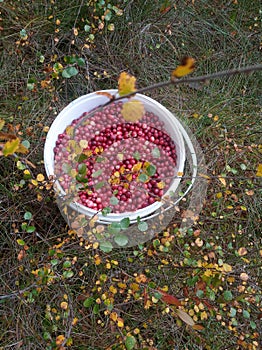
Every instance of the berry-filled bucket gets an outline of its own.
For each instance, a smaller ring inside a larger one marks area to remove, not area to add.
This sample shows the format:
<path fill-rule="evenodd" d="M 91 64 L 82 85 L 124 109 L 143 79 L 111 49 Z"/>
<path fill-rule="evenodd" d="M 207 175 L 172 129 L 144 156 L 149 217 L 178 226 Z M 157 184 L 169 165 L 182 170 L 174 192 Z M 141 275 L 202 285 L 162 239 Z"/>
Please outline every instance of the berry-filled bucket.
<path fill-rule="evenodd" d="M 117 90 L 106 90 L 101 92 L 84 95 L 73 101 L 59 113 L 51 126 L 46 138 L 44 150 L 44 162 L 47 175 L 55 180 L 54 187 L 58 197 L 58 204 L 66 203 L 69 209 L 79 213 L 81 220 L 91 219 L 96 215 L 98 223 L 109 224 L 120 221 L 127 218 L 132 223 L 152 217 L 163 205 L 163 198 L 168 198 L 173 196 L 177 189 L 183 173 L 185 160 L 185 150 L 184 141 L 179 128 L 180 124 L 174 115 L 158 102 L 142 94 L 136 94 L 134 99 L 142 102 L 145 112 L 144 116 L 136 122 L 126 122 L 122 115 L 122 109 L 126 100 L 112 102 L 105 107 L 101 107 L 109 100 L 106 94 L 117 95 Z M 63 214 L 67 215 L 66 211 L 63 204 Z"/>

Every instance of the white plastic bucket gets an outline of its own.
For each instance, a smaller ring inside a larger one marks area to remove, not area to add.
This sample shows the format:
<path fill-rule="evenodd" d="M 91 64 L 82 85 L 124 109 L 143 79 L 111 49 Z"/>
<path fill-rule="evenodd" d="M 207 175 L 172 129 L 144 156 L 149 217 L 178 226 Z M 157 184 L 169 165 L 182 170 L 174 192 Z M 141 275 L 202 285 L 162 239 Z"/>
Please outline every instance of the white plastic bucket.
<path fill-rule="evenodd" d="M 46 172 L 48 177 L 53 176 L 55 179 L 54 160 L 54 150 L 59 134 L 62 134 L 72 121 L 80 117 L 83 113 L 88 112 L 101 105 L 108 102 L 108 97 L 99 95 L 94 92 L 80 97 L 73 101 L 59 113 L 51 126 L 47 135 L 44 150 L 44 163 Z M 136 94 L 135 98 L 143 102 L 144 107 L 146 111 L 151 112 L 158 116 L 160 120 L 164 122 L 166 131 L 173 140 L 175 144 L 177 157 L 176 164 L 174 171 L 174 179 L 165 196 L 175 192 L 180 182 L 183 173 L 185 160 L 185 150 L 184 141 L 180 131 L 180 124 L 174 115 L 158 102 L 153 99 L 141 94 Z M 79 213 L 84 214 L 88 219 L 98 214 L 99 222 L 107 224 L 114 222 L 119 222 L 121 219 L 129 217 L 131 223 L 136 222 L 138 217 L 144 220 L 150 216 L 164 204 L 161 202 L 156 202 L 146 207 L 133 212 L 115 213 L 111 213 L 104 216 L 99 212 L 75 202 L 69 204 L 70 208 Z M 66 194 L 56 179 L 55 188 L 61 197 Z M 117 90 L 103 90 L 113 95 L 117 95 Z"/>

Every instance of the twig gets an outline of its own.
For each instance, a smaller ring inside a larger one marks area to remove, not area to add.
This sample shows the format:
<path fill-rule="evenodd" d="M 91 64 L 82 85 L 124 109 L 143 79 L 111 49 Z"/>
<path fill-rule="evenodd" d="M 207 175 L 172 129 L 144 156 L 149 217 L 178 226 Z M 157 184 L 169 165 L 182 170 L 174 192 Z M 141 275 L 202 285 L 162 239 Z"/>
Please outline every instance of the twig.
<path fill-rule="evenodd" d="M 26 291 L 30 290 L 32 288 L 38 286 L 35 284 L 32 285 L 16 292 L 11 293 L 6 295 L 0 295 L 0 300 L 12 298 L 16 297 L 22 294 Z"/>
<path fill-rule="evenodd" d="M 113 96 L 113 98 L 104 105 L 102 106 L 104 107 L 114 101 L 118 101 L 127 98 L 131 97 L 138 93 L 142 93 L 155 89 L 163 87 L 166 87 L 170 85 L 175 85 L 192 83 L 201 82 L 206 82 L 206 81 L 215 79 L 223 77 L 228 77 L 239 74 L 243 73 L 247 74 L 253 72 L 262 70 L 262 64 L 251 66 L 250 66 L 229 70 L 216 72 L 216 73 L 209 74 L 195 77 L 178 79 L 173 80 L 173 79 L 166 81 L 154 84 L 137 90 L 131 93 L 121 96 L 117 97 Z"/>

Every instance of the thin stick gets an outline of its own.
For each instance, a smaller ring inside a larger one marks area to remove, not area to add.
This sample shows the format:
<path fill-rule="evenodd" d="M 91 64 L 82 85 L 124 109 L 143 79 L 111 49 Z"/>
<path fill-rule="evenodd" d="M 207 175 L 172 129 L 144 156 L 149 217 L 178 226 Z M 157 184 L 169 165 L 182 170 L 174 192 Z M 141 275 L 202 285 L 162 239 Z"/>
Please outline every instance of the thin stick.
<path fill-rule="evenodd" d="M 250 66 L 229 70 L 216 72 L 216 73 L 209 74 L 196 77 L 177 79 L 170 79 L 170 80 L 158 83 L 139 89 L 134 92 L 122 96 L 116 97 L 114 97 L 103 106 L 105 106 L 109 104 L 113 101 L 117 101 L 122 100 L 122 99 L 131 97 L 138 93 L 143 93 L 147 91 L 171 85 L 187 84 L 189 83 L 204 82 L 215 79 L 223 77 L 228 77 L 239 74 L 243 73 L 247 74 L 253 72 L 262 70 L 262 64 L 251 66 Z"/>

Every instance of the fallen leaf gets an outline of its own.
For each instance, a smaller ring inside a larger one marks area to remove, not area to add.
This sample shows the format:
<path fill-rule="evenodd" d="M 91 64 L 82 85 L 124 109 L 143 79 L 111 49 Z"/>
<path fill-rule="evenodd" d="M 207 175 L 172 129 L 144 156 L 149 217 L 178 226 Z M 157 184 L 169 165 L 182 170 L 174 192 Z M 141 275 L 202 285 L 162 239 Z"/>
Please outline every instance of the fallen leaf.
<path fill-rule="evenodd" d="M 257 168 L 257 171 L 256 176 L 258 177 L 262 177 L 262 164 L 259 164 Z"/>
<path fill-rule="evenodd" d="M 125 72 L 122 72 L 119 77 L 118 82 L 118 91 L 120 96 L 122 96 L 136 91 L 135 82 L 136 84 L 136 78 L 133 76 Z"/>
<path fill-rule="evenodd" d="M 202 330 L 205 328 L 201 325 L 196 324 L 191 327 L 195 330 Z"/>
<path fill-rule="evenodd" d="M 3 126 L 4 128 L 5 122 L 3 119 L 0 119 L 0 130 L 2 130 Z"/>
<path fill-rule="evenodd" d="M 247 254 L 247 249 L 244 247 L 240 247 L 238 250 L 238 252 L 239 256 L 243 256 Z"/>
<path fill-rule="evenodd" d="M 17 138 L 16 135 L 9 133 L 0 132 L 0 140 L 13 140 Z"/>
<path fill-rule="evenodd" d="M 7 141 L 4 146 L 3 151 L 3 155 L 6 156 L 14 154 L 19 147 L 20 141 L 17 137 L 16 139 L 15 139 L 11 141 Z"/>
<path fill-rule="evenodd" d="M 145 112 L 144 106 L 142 102 L 137 100 L 131 100 L 129 101 L 124 103 L 122 108 L 121 113 L 124 119 L 128 122 L 135 122 L 139 120 L 144 116 Z"/>
<path fill-rule="evenodd" d="M 157 290 L 162 294 L 161 300 L 170 305 L 182 306 L 181 305 L 181 303 L 179 299 L 178 299 L 174 296 L 167 293 L 160 289 Z"/>
<path fill-rule="evenodd" d="M 62 344 L 64 341 L 65 340 L 65 336 L 63 335 L 58 335 L 56 338 L 56 344 L 57 346 L 62 345 Z"/>
<path fill-rule="evenodd" d="M 226 180 L 222 177 L 218 177 L 219 181 L 221 182 L 223 186 L 226 186 Z"/>
<path fill-rule="evenodd" d="M 195 59 L 194 59 L 190 57 L 184 57 L 181 62 L 181 63 L 176 69 L 172 71 L 171 78 L 171 80 L 175 80 L 175 78 L 180 78 L 191 73 L 195 68 Z"/>
<path fill-rule="evenodd" d="M 179 309 L 177 310 L 176 311 L 176 312 L 180 319 L 184 322 L 190 326 L 194 326 L 195 324 L 194 320 L 192 319 L 190 315 L 189 315 L 184 311 Z"/>

